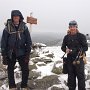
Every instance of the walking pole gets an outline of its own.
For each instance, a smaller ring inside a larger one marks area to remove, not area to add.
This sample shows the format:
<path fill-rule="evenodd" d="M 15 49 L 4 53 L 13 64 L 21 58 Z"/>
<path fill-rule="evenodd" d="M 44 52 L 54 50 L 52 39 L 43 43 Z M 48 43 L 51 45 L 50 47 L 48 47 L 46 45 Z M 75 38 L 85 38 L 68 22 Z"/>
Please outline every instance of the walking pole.
<path fill-rule="evenodd" d="M 65 52 L 64 55 L 60 58 L 63 59 L 66 54 Z"/>

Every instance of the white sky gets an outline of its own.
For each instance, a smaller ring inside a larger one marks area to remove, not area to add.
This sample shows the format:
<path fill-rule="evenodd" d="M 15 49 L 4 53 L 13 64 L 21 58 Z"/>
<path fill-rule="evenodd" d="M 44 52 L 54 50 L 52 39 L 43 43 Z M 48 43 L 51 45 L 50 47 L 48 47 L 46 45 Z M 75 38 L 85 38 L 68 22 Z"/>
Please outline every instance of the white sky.
<path fill-rule="evenodd" d="M 2 31 L 4 27 L 4 24 L 3 24 L 6 20 L 6 19 L 10 18 L 11 12 L 11 11 L 15 9 L 19 9 L 21 11 L 25 18 L 25 22 L 26 20 L 26 16 L 27 16 L 31 13 L 29 12 L 33 12 L 33 16 L 37 17 L 38 19 L 38 25 L 33 25 L 32 27 L 32 31 L 35 32 L 43 32 L 41 31 L 45 32 L 49 31 L 50 32 L 66 32 L 67 28 L 68 30 L 68 25 L 69 21 L 74 20 L 76 20 L 78 23 L 79 29 L 80 31 L 85 33 L 89 33 L 90 27 L 90 0 L 0 0 L 0 31 Z"/>

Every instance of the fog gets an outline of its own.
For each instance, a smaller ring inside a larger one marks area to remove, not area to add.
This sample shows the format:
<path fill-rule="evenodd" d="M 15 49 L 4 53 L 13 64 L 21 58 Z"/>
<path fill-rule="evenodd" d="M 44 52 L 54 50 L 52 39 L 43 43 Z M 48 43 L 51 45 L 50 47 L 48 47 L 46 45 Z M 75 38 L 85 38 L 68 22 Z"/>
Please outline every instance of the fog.
<path fill-rule="evenodd" d="M 30 12 L 33 12 L 33 16 L 37 18 L 38 20 L 38 24 L 36 25 L 32 25 L 32 32 L 58 32 L 62 33 L 63 31 L 63 33 L 67 31 L 68 27 L 68 25 L 69 21 L 74 20 L 76 20 L 78 24 L 79 30 L 81 32 L 85 33 L 89 33 L 90 27 L 90 9 L 89 11 L 90 5 L 90 0 L 0 0 L 0 29 L 1 33 L 4 27 L 4 21 L 5 23 L 8 18 L 11 18 L 11 11 L 15 9 L 15 10 L 17 9 L 21 11 L 25 19 L 24 20 L 26 23 L 26 17 L 30 15 Z"/>

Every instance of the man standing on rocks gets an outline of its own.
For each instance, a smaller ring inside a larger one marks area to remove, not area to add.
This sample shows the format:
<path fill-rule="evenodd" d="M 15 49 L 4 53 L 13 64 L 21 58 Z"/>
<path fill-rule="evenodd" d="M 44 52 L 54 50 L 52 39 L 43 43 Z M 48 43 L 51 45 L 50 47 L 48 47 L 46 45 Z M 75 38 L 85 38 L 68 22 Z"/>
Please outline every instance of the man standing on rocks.
<path fill-rule="evenodd" d="M 28 66 L 30 53 L 31 51 L 31 47 L 32 43 L 30 35 L 28 28 L 23 20 L 24 19 L 20 11 L 18 10 L 13 10 L 11 13 L 11 19 L 8 19 L 7 22 L 5 29 L 3 31 L 1 42 L 1 51 L 3 59 L 3 64 L 7 64 L 8 66 L 8 76 L 9 86 L 10 90 L 16 90 L 16 86 L 14 76 L 14 68 L 16 61 L 17 59 L 21 67 L 22 75 L 22 79 L 21 86 L 22 90 L 27 90 L 27 84 L 28 80 L 29 70 Z"/>
<path fill-rule="evenodd" d="M 83 34 L 79 33 L 78 28 L 77 22 L 75 21 L 71 21 L 69 24 L 69 34 L 66 35 L 63 40 L 62 47 L 61 46 L 62 51 L 64 51 L 67 55 L 67 61 L 68 77 L 68 84 L 69 90 L 76 90 L 76 76 L 78 80 L 78 90 L 86 90 L 85 87 L 85 79 L 84 66 L 83 53 L 84 55 L 86 50 L 87 52 L 88 48 L 87 41 L 85 36 Z"/>

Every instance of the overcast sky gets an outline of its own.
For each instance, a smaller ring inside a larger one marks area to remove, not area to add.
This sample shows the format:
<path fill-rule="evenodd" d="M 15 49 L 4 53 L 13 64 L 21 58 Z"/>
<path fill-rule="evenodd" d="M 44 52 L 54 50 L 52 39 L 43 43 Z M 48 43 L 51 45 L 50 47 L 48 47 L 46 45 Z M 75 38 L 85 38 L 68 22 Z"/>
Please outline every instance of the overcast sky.
<path fill-rule="evenodd" d="M 68 30 L 68 25 L 69 21 L 74 20 L 76 20 L 78 24 L 79 28 L 80 31 L 84 33 L 89 33 L 90 27 L 90 0 L 0 0 L 0 30 L 1 32 L 4 27 L 4 23 L 9 17 L 10 19 L 11 11 L 14 10 L 19 9 L 22 13 L 24 15 L 25 21 L 26 23 L 26 17 L 30 15 L 30 12 L 33 12 L 33 16 L 37 18 L 38 20 L 38 24 L 36 25 L 32 25 L 32 31 L 35 32 L 48 32 L 46 31 L 53 32 L 66 32 L 67 28 Z"/>

